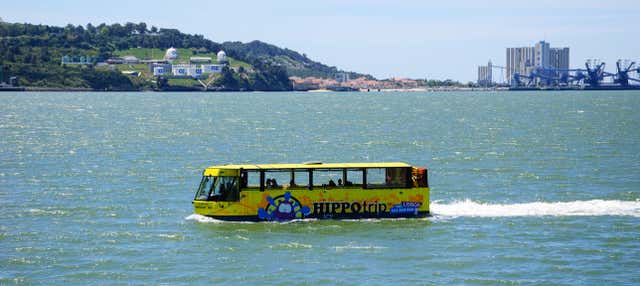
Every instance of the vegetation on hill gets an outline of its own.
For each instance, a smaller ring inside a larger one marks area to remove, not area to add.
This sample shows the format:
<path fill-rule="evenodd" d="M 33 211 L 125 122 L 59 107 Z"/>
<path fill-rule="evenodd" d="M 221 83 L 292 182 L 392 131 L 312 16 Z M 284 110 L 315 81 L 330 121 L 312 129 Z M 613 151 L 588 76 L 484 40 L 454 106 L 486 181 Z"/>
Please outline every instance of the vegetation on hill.
<path fill-rule="evenodd" d="M 335 67 L 331 67 L 318 62 L 313 61 L 305 55 L 289 49 L 283 49 L 273 45 L 259 41 L 253 41 L 248 43 L 234 42 L 225 42 L 221 44 L 221 48 L 226 51 L 228 55 L 238 59 L 252 64 L 258 66 L 262 64 L 269 64 L 284 67 L 290 76 L 307 77 L 334 78 L 337 73 L 347 73 L 352 78 L 364 77 L 370 79 L 374 78 L 370 75 L 343 71 L 339 70 Z"/>
<path fill-rule="evenodd" d="M 3 68 L 3 77 L 18 76 L 20 84 L 26 86 L 55 87 L 67 88 L 67 87 L 115 90 L 145 89 L 160 86 L 164 87 L 171 86 L 169 80 L 158 83 L 152 78 L 138 78 L 124 75 L 117 70 L 143 70 L 144 66 L 118 66 L 116 70 L 106 67 L 75 65 L 61 65 L 62 56 L 90 56 L 94 64 L 115 56 L 134 55 L 144 58 L 161 58 L 167 48 L 174 47 L 180 50 L 185 57 L 193 55 L 215 57 L 215 53 L 224 47 L 199 35 L 184 34 L 177 30 L 149 27 L 144 23 L 86 25 L 82 26 L 67 25 L 66 27 L 0 22 L 0 64 Z M 328 78 L 330 71 L 336 70 L 309 60 L 295 52 L 266 44 L 253 42 L 248 44 L 225 44 L 231 48 L 228 52 L 231 68 L 212 79 L 215 86 L 225 90 L 291 90 L 292 86 L 288 78 L 290 66 L 264 56 L 269 54 L 284 56 L 297 60 L 304 58 L 308 66 L 316 65 L 320 68 L 328 70 L 324 73 Z M 262 51 L 262 47 L 269 47 L 270 52 L 266 54 Z M 153 56 L 147 56 L 150 51 Z M 198 84 L 192 80 L 194 86 Z"/>

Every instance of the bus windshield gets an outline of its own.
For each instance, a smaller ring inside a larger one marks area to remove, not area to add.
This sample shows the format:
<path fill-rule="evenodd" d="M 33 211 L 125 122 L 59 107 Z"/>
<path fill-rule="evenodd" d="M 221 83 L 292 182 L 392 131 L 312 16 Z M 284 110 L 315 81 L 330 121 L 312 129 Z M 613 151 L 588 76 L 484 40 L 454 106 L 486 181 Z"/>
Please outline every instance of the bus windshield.
<path fill-rule="evenodd" d="M 239 201 L 239 193 L 238 178 L 236 177 L 224 176 L 220 177 L 210 176 L 204 176 L 202 180 L 198 190 L 196 194 L 195 200 L 216 201 Z"/>

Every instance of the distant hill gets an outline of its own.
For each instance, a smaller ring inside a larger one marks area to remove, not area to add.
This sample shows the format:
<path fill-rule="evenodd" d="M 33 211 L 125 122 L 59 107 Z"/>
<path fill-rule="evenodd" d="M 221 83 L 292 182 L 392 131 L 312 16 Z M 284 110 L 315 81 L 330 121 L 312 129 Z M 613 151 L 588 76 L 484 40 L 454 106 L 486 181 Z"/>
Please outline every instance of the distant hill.
<path fill-rule="evenodd" d="M 115 71 L 106 67 L 61 65 L 60 60 L 64 55 L 90 57 L 94 63 L 102 61 L 114 56 L 120 56 L 130 53 L 160 52 L 172 46 L 193 55 L 210 55 L 224 49 L 230 59 L 230 64 L 235 69 L 228 69 L 212 81 L 222 90 L 292 90 L 289 76 L 311 76 L 331 78 L 340 70 L 313 61 L 294 51 L 257 41 L 248 43 L 230 42 L 220 44 L 207 39 L 200 35 L 185 34 L 175 29 L 148 27 L 145 23 L 107 24 L 79 26 L 69 25 L 64 27 L 0 22 L 0 63 L 3 67 L 3 77 L 18 76 L 19 83 L 25 86 L 71 88 L 85 88 L 103 90 L 122 90 L 157 89 L 159 84 L 152 78 L 126 76 L 120 73 L 123 68 L 144 71 L 144 66 L 117 67 Z M 177 84 L 199 86 L 195 80 L 175 81 Z M 351 77 L 370 76 L 352 73 Z"/>
<path fill-rule="evenodd" d="M 234 42 L 225 42 L 221 44 L 221 48 L 226 51 L 229 55 L 243 61 L 250 62 L 261 62 L 268 63 L 284 67 L 291 76 L 308 77 L 310 76 L 324 78 L 334 78 L 337 73 L 345 72 L 349 74 L 350 78 L 365 77 L 369 79 L 374 79 L 371 75 L 352 72 L 347 72 L 337 69 L 336 67 L 328 66 L 310 59 L 305 55 L 289 49 L 285 49 L 266 43 L 259 41 L 253 41 L 248 43 Z"/>

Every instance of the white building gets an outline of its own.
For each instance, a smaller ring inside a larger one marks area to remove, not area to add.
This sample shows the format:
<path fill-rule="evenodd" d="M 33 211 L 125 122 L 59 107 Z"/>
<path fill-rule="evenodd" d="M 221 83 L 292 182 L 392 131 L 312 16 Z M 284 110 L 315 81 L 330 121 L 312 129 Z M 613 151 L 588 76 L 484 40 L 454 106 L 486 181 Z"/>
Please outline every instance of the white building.
<path fill-rule="evenodd" d="M 175 76 L 195 76 L 196 74 L 196 65 L 190 64 L 175 64 L 177 65 L 172 65 L 172 74 Z"/>
<path fill-rule="evenodd" d="M 161 75 L 165 74 L 169 72 L 174 76 L 181 77 L 201 77 L 207 74 L 220 73 L 225 65 L 217 64 L 204 64 L 200 65 L 192 64 L 175 64 L 171 65 L 167 64 L 156 64 L 152 66 L 152 70 L 155 76 Z"/>
<path fill-rule="evenodd" d="M 156 76 L 164 75 L 166 71 L 165 72 L 165 68 L 161 66 L 158 66 L 153 68 L 153 75 Z"/>
<path fill-rule="evenodd" d="M 534 61 L 535 47 L 519 47 L 517 48 L 507 48 L 506 53 L 506 67 L 507 77 L 510 81 L 516 73 L 523 75 L 528 75 L 532 69 L 534 65 Z"/>
<path fill-rule="evenodd" d="M 507 65 L 506 66 L 507 78 L 511 80 L 514 74 L 518 73 L 522 75 L 529 75 L 535 68 L 539 67 L 546 68 L 565 69 L 569 68 L 569 47 L 559 48 L 551 48 L 549 43 L 541 40 L 532 47 L 507 48 L 506 53 L 507 58 L 506 61 Z"/>
<path fill-rule="evenodd" d="M 492 72 L 493 66 L 491 61 L 489 61 L 487 66 L 479 66 L 478 69 L 478 79 L 477 83 L 482 86 L 488 86 L 492 84 L 493 82 L 492 76 Z"/>
<path fill-rule="evenodd" d="M 190 57 L 190 63 L 210 63 L 212 62 L 212 58 L 210 57 Z"/>
<path fill-rule="evenodd" d="M 350 79 L 349 74 L 347 73 L 341 72 L 334 75 L 335 79 L 335 80 L 339 82 L 340 83 L 348 82 Z"/>
<path fill-rule="evenodd" d="M 550 65 L 559 69 L 569 69 L 570 61 L 569 63 L 570 53 L 568 46 L 563 48 L 551 48 L 550 51 Z"/>
<path fill-rule="evenodd" d="M 170 64 L 162 63 L 153 63 L 149 65 L 150 71 L 155 76 L 165 75 L 165 74 L 173 72 L 172 71 L 172 67 Z"/>
<path fill-rule="evenodd" d="M 201 65 L 203 72 L 204 73 L 220 73 L 224 65 L 214 64 L 205 64 Z"/>

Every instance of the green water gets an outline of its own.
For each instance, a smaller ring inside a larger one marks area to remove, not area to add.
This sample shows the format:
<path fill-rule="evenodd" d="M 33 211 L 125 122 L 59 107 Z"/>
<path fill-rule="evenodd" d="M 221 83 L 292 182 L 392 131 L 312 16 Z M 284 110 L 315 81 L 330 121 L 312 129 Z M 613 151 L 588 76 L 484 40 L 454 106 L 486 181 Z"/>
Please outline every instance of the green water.
<path fill-rule="evenodd" d="M 237 284 L 316 285 L 448 285 L 640 285 L 640 92 L 600 92 L 274 93 L 0 93 L 0 284 L 81 285 Z M 309 221 L 290 223 L 222 223 L 194 215 L 191 203 L 204 166 L 228 163 L 296 163 L 305 161 L 344 162 L 400 161 L 429 168 L 433 217 L 417 220 Z"/>

